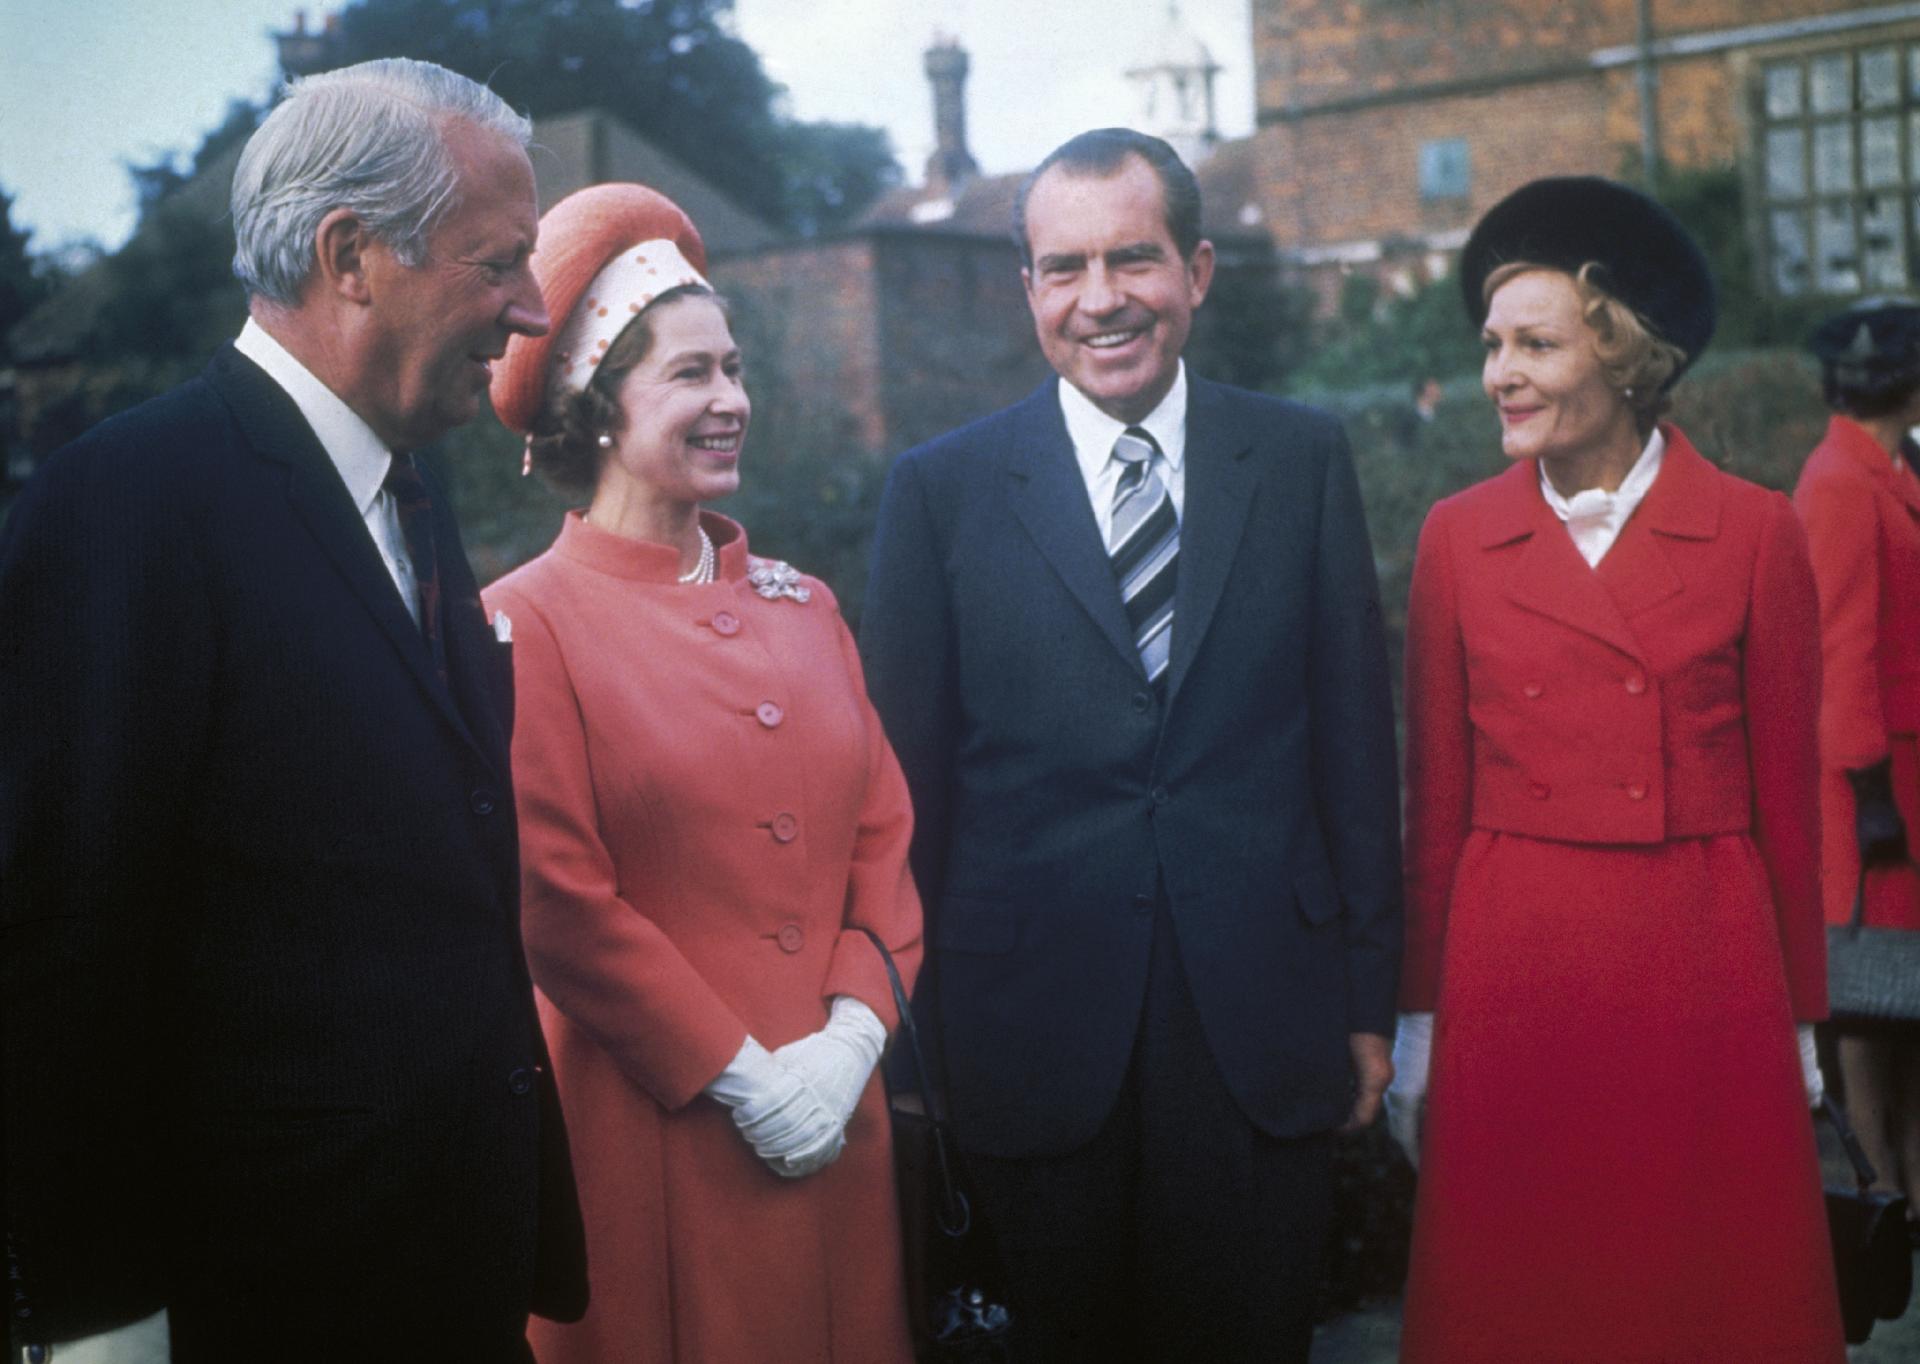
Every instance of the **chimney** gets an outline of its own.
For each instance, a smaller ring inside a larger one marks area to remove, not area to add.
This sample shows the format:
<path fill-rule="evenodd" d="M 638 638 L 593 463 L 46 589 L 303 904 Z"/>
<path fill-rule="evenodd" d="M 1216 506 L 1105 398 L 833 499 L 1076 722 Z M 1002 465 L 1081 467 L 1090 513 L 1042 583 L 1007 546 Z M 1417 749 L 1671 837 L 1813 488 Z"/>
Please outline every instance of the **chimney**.
<path fill-rule="evenodd" d="M 929 191 L 950 196 L 967 180 L 977 175 L 980 169 L 967 149 L 964 86 L 969 67 L 968 55 L 956 40 L 936 34 L 932 46 L 925 52 L 924 67 L 933 92 L 936 147 L 928 161 L 925 176 Z"/>
<path fill-rule="evenodd" d="M 309 26 L 307 10 L 295 11 L 293 31 L 274 34 L 283 78 L 290 79 L 326 70 L 338 64 L 337 13 L 326 13 L 322 19 L 322 27 L 317 31 Z"/>

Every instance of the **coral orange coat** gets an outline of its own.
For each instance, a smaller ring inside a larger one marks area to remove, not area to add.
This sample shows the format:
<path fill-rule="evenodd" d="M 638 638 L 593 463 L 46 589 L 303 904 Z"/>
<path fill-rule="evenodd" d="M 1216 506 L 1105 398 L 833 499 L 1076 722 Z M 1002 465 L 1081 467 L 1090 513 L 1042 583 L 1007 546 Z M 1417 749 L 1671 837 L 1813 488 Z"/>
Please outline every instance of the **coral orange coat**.
<path fill-rule="evenodd" d="M 1436 505 L 1421 535 L 1410 603 L 1407 646 L 1409 943 L 1402 1006 L 1438 1012 L 1402 1350 L 1406 1364 L 1650 1364 L 1654 1361 L 1838 1364 L 1843 1350 L 1813 1137 L 1794 1046 L 1794 1021 L 1825 1013 L 1816 838 L 1817 602 L 1800 527 L 1785 499 L 1718 472 L 1672 428 L 1659 476 L 1596 571 L 1543 500 L 1531 461 Z"/>
<path fill-rule="evenodd" d="M 718 545 L 718 581 L 702 587 L 677 584 L 677 552 L 603 532 L 570 515 L 554 548 L 487 590 L 487 607 L 510 618 L 517 696 L 513 757 L 523 840 L 524 936 L 566 1112 L 586 1223 L 591 1303 L 585 1321 L 569 1327 L 535 1321 L 531 1336 L 542 1364 L 629 1361 L 905 1363 L 909 1352 L 888 1126 L 879 1079 L 871 1081 L 836 1164 L 804 1180 L 779 1179 L 751 1152 L 722 1106 L 701 1094 L 750 1034 L 772 1049 L 823 1027 L 832 995 L 859 997 L 891 1027 L 897 1018 L 882 964 L 862 926 L 886 940 L 909 980 L 919 961 L 920 910 L 905 863 L 912 822 L 905 783 L 866 698 L 853 643 L 825 586 L 802 577 L 810 600 L 761 596 L 750 582 L 746 539 L 734 523 L 708 513 L 704 522 Z"/>
<path fill-rule="evenodd" d="M 1837 415 L 1804 468 L 1793 499 L 1805 525 L 1820 599 L 1823 679 L 1820 723 L 1825 911 L 1828 923 L 1849 921 L 1861 882 L 1853 796 L 1844 772 L 1892 757 L 1896 801 L 1908 826 L 1911 851 L 1920 851 L 1920 762 L 1916 762 L 1916 732 L 1920 730 L 1920 480 L 1904 462 L 1898 465 L 1859 423 Z M 1865 921 L 1878 926 L 1920 929 L 1920 875 L 1910 866 L 1871 872 L 1865 884 Z"/>

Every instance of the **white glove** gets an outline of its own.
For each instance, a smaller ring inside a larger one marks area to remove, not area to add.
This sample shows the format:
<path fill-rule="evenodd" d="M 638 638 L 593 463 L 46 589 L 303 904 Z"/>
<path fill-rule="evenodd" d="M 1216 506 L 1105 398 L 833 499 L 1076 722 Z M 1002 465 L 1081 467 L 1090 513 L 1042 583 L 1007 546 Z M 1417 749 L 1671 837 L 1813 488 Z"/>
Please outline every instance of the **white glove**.
<path fill-rule="evenodd" d="M 1824 1079 L 1818 1065 L 1813 1024 L 1801 1024 L 1797 1026 L 1797 1039 L 1804 1086 L 1809 1107 L 1819 1107 L 1825 1093 Z"/>
<path fill-rule="evenodd" d="M 148 1318 L 108 1332 L 63 1342 L 49 1349 L 48 1355 L 59 1364 L 168 1364 L 170 1357 L 169 1319 L 163 1308 Z"/>
<path fill-rule="evenodd" d="M 844 1128 L 807 1082 L 774 1058 L 761 1044 L 749 1035 L 730 1065 L 703 1091 L 730 1109 L 734 1124 L 764 1162 L 779 1176 L 797 1179 L 831 1164 L 844 1147 Z"/>
<path fill-rule="evenodd" d="M 1429 1079 L 1434 1014 L 1430 1011 L 1400 1014 L 1393 1053 L 1394 1077 L 1385 1094 L 1389 1131 L 1405 1152 L 1410 1163 L 1418 1168 L 1420 1158 L 1419 1139 Z"/>
<path fill-rule="evenodd" d="M 822 1030 L 788 1043 L 773 1052 L 773 1058 L 804 1079 L 843 1126 L 852 1117 L 886 1042 L 886 1029 L 870 1007 L 853 996 L 834 996 L 828 1023 Z"/>

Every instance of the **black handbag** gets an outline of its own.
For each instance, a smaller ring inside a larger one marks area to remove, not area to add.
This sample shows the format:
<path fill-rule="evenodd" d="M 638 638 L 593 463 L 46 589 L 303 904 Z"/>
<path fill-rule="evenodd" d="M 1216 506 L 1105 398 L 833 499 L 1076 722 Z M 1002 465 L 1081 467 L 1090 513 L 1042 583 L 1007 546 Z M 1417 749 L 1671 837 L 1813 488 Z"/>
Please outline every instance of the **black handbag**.
<path fill-rule="evenodd" d="M 897 1038 L 904 1038 L 914 1069 L 914 1085 L 903 1090 L 887 1084 L 900 1212 L 910 1322 L 916 1359 L 925 1364 L 1004 1364 L 1009 1355 L 1013 1319 L 1006 1304 L 1005 1277 L 986 1227 L 979 1221 L 967 1192 L 960 1154 L 936 1101 L 907 993 L 889 950 L 871 930 L 864 930 L 886 966 L 900 1021 Z"/>
<path fill-rule="evenodd" d="M 1828 1094 L 1822 1098 L 1822 1108 L 1838 1134 L 1855 1171 L 1857 1187 L 1826 1188 L 1825 1198 L 1836 1269 L 1846 1343 L 1858 1344 L 1868 1340 L 1875 1320 L 1896 1320 L 1905 1313 L 1912 1291 L 1912 1262 L 1906 1218 L 1907 1200 L 1904 1195 L 1869 1191 L 1877 1175 L 1839 1105 Z"/>
<path fill-rule="evenodd" d="M 1829 1001 L 1830 1013 L 1837 1022 L 1877 1022 L 1920 1021 L 1920 931 L 1869 927 L 1862 924 L 1866 870 L 1863 866 L 1850 924 L 1827 927 Z"/>

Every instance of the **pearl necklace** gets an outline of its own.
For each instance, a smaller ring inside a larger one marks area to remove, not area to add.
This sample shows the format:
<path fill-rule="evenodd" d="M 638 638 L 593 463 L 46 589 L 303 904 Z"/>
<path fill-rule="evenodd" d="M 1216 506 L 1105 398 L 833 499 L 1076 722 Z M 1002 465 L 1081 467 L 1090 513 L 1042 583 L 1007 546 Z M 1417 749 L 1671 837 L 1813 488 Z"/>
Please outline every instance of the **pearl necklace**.
<path fill-rule="evenodd" d="M 677 581 L 682 584 L 703 585 L 712 583 L 715 579 L 716 557 L 714 545 L 703 526 L 696 526 L 700 542 L 699 556 L 694 568 L 678 576 Z"/>

